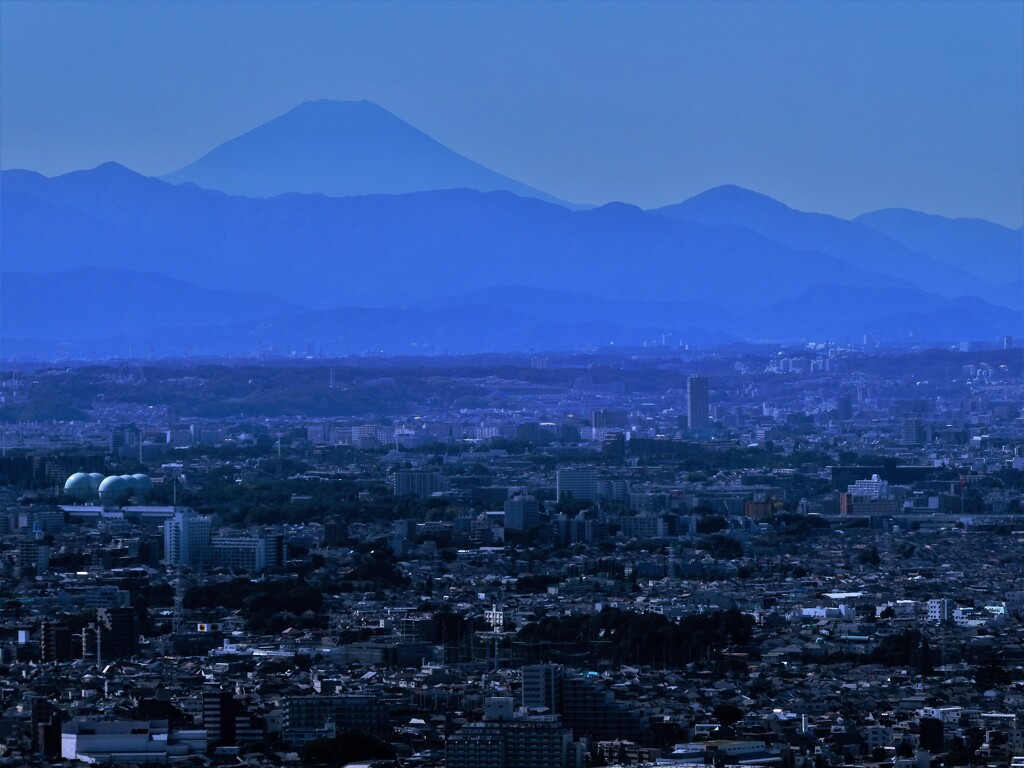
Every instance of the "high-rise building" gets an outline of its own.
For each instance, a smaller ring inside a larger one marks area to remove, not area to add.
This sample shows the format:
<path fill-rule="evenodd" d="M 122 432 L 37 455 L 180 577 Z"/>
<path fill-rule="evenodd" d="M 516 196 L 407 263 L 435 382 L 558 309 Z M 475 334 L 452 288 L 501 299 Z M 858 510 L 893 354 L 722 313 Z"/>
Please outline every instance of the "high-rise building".
<path fill-rule="evenodd" d="M 210 543 L 212 561 L 213 565 L 237 571 L 256 573 L 269 569 L 282 567 L 284 563 L 284 536 L 263 531 L 251 535 L 243 534 L 214 536 Z"/>
<path fill-rule="evenodd" d="M 671 504 L 671 498 L 668 493 L 660 492 L 631 492 L 629 495 L 629 508 L 635 511 L 640 515 L 653 516 L 669 511 Z"/>
<path fill-rule="evenodd" d="M 56 622 L 42 622 L 41 627 L 41 636 L 40 641 L 41 661 L 46 662 L 56 662 L 69 661 L 74 658 L 71 630 L 68 625 Z"/>
<path fill-rule="evenodd" d="M 523 703 L 525 708 L 544 707 L 560 715 L 565 726 L 577 736 L 585 736 L 596 739 L 623 739 L 644 743 L 651 738 L 650 722 L 646 714 L 615 698 L 614 692 L 603 684 L 565 671 L 561 664 L 525 665 L 522 670 L 523 678 Z"/>
<path fill-rule="evenodd" d="M 284 738 L 291 746 L 301 746 L 315 739 L 328 737 L 350 730 L 357 730 L 376 735 L 385 736 L 390 732 L 390 702 L 380 696 L 363 694 L 345 694 L 341 695 L 293 696 L 284 698 Z"/>
<path fill-rule="evenodd" d="M 561 501 L 569 495 L 574 499 L 594 502 L 598 501 L 598 478 L 597 471 L 589 466 L 582 468 L 568 468 L 558 469 L 556 473 L 556 495 L 557 501 Z"/>
<path fill-rule="evenodd" d="M 181 565 L 195 567 L 208 564 L 211 554 L 212 521 L 209 517 L 200 515 L 191 510 L 176 510 L 173 517 L 164 522 L 164 561 L 169 566 Z"/>
<path fill-rule="evenodd" d="M 842 420 L 851 420 L 853 417 L 853 412 L 852 397 L 849 395 L 840 395 L 836 401 L 836 410 L 838 418 Z"/>
<path fill-rule="evenodd" d="M 202 706 L 203 726 L 206 730 L 210 746 L 235 746 L 260 741 L 265 735 L 264 725 L 259 719 L 250 714 L 246 707 L 229 692 L 218 691 L 202 693 Z"/>
<path fill-rule="evenodd" d="M 533 768 L 581 768 L 583 764 L 583 750 L 581 745 L 572 740 L 572 733 L 562 725 L 557 715 L 513 716 L 512 698 L 493 698 L 485 700 L 483 720 L 467 724 L 449 738 L 445 746 L 445 765 L 449 768 L 519 768 L 524 765 Z"/>
<path fill-rule="evenodd" d="M 33 573 L 39 575 L 49 570 L 50 552 L 50 546 L 46 544 L 34 535 L 18 542 L 18 557 L 19 567 L 25 571 L 29 570 Z"/>
<path fill-rule="evenodd" d="M 562 679 L 563 673 L 561 665 L 553 664 L 526 665 L 522 669 L 522 704 L 525 709 L 546 709 L 552 712 L 556 712 L 560 709 L 562 694 Z"/>
<path fill-rule="evenodd" d="M 506 501 L 504 505 L 505 517 L 505 526 L 506 530 L 525 531 L 532 530 L 538 526 L 540 521 L 539 515 L 540 511 L 539 502 L 531 495 L 518 495 Z"/>
<path fill-rule="evenodd" d="M 852 484 L 847 487 L 847 491 L 850 495 L 867 499 L 876 500 L 889 498 L 889 483 L 881 479 L 878 474 L 873 474 L 870 479 L 861 479 Z"/>
<path fill-rule="evenodd" d="M 394 479 L 394 495 L 399 496 L 414 495 L 421 498 L 428 498 L 433 494 L 448 489 L 441 472 L 424 470 L 409 470 L 407 471 L 396 471 Z"/>
<path fill-rule="evenodd" d="M 925 433 L 924 428 L 920 419 L 912 418 L 906 418 L 900 420 L 899 424 L 900 428 L 900 441 L 902 445 L 911 446 L 915 446 L 922 445 L 925 441 Z"/>
<path fill-rule="evenodd" d="M 332 544 L 342 542 L 348 538 L 348 528 L 346 523 L 338 516 L 331 516 L 326 519 L 323 524 L 323 538 L 325 544 Z"/>
<path fill-rule="evenodd" d="M 690 375 L 687 380 L 687 421 L 690 432 L 706 432 L 710 429 L 709 406 L 709 390 L 707 377 L 698 375 Z"/>

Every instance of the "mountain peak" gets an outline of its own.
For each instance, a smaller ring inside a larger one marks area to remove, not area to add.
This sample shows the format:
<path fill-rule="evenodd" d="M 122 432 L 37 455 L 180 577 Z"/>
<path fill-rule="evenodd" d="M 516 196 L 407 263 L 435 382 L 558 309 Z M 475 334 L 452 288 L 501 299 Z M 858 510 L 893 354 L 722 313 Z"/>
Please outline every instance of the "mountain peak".
<path fill-rule="evenodd" d="M 718 186 L 707 190 L 684 201 L 683 205 L 704 204 L 725 204 L 748 207 L 755 206 L 777 210 L 792 210 L 785 204 L 765 194 L 732 184 Z"/>
<path fill-rule="evenodd" d="M 316 193 L 337 197 L 377 194 L 396 194 L 443 189 L 466 188 L 487 191 L 506 190 L 516 194 L 564 204 L 548 195 L 499 174 L 452 151 L 373 101 L 340 101 L 321 99 L 301 103 L 287 112 L 219 146 L 195 162 L 163 178 L 172 183 L 192 182 L 199 186 L 238 195 L 268 197 L 291 193 Z"/>
<path fill-rule="evenodd" d="M 360 118 L 368 119 L 385 117 L 397 122 L 404 123 L 401 119 L 385 108 L 370 100 L 337 100 L 324 98 L 302 102 L 265 125 L 281 120 L 292 118 L 336 120 L 356 119 Z"/>
<path fill-rule="evenodd" d="M 142 175 L 122 164 L 112 161 L 107 161 L 95 167 L 91 172 L 101 177 L 127 177 L 136 178 Z"/>
<path fill-rule="evenodd" d="M 653 212 L 676 219 L 704 223 L 745 225 L 752 219 L 797 213 L 793 209 L 777 200 L 761 193 L 732 184 L 714 187 L 689 198 L 682 202 L 657 209 Z"/>

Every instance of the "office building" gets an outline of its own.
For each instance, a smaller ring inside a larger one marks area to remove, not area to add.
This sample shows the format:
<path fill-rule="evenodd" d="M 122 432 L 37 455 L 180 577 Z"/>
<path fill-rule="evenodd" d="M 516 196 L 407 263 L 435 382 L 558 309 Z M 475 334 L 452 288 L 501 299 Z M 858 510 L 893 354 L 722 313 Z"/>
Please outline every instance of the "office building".
<path fill-rule="evenodd" d="M 585 468 L 570 468 L 558 469 L 556 473 L 556 498 L 559 502 L 569 497 L 573 499 L 594 502 L 598 501 L 598 477 L 596 469 L 584 467 Z"/>
<path fill-rule="evenodd" d="M 529 531 L 535 529 L 540 523 L 540 506 L 538 500 L 529 495 L 518 495 L 506 501 L 504 505 L 505 517 L 505 526 L 506 530 L 523 531 Z"/>
<path fill-rule="evenodd" d="M 689 431 L 693 433 L 705 432 L 710 429 L 709 404 L 709 390 L 707 376 L 692 375 L 687 378 L 687 420 Z"/>
<path fill-rule="evenodd" d="M 409 470 L 407 471 L 396 471 L 394 479 L 394 496 L 401 496 L 413 495 L 422 498 L 427 498 L 436 493 L 446 490 L 447 486 L 440 472 L 421 470 Z"/>

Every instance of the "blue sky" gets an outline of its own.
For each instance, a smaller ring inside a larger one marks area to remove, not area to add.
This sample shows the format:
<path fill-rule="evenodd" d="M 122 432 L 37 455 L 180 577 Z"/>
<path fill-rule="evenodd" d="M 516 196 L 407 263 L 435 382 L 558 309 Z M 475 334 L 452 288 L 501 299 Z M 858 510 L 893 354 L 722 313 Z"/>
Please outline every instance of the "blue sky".
<path fill-rule="evenodd" d="M 755 189 L 799 208 L 848 216 L 891 205 L 1021 226 L 1024 207 L 1024 2 L 457 2 L 97 2 L 0 0 L 0 166 L 30 168 L 50 175 L 115 160 L 148 175 L 173 171 L 216 145 L 311 98 L 370 99 L 476 161 L 564 199 L 595 204 L 619 199 L 649 208 L 674 202 L 726 182 Z"/>

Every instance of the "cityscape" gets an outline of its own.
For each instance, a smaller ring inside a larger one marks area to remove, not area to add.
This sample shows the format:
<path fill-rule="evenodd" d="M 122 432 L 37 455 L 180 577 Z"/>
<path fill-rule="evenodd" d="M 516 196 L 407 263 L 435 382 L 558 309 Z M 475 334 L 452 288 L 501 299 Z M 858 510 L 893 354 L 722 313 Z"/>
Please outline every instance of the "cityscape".
<path fill-rule="evenodd" d="M 671 348 L 528 357 L 278 361 L 25 367 L 3 377 L 4 412 L 24 417 L 2 427 L 3 570 L 4 755 L 7 764 L 164 762 L 233 765 L 341 764 L 374 759 L 401 765 L 1003 765 L 1023 750 L 1024 578 L 1019 553 L 1024 530 L 1024 433 L 1021 352 L 1007 339 L 986 349 L 904 350 L 829 345 L 700 353 Z M 214 388 L 250 390 L 229 405 Z M 390 408 L 359 400 L 387 389 Z"/>
<path fill-rule="evenodd" d="M 764 1 L 457 0 L 0 0 L 0 767 L 376 768 L 1024 768 L 1024 0 Z"/>

